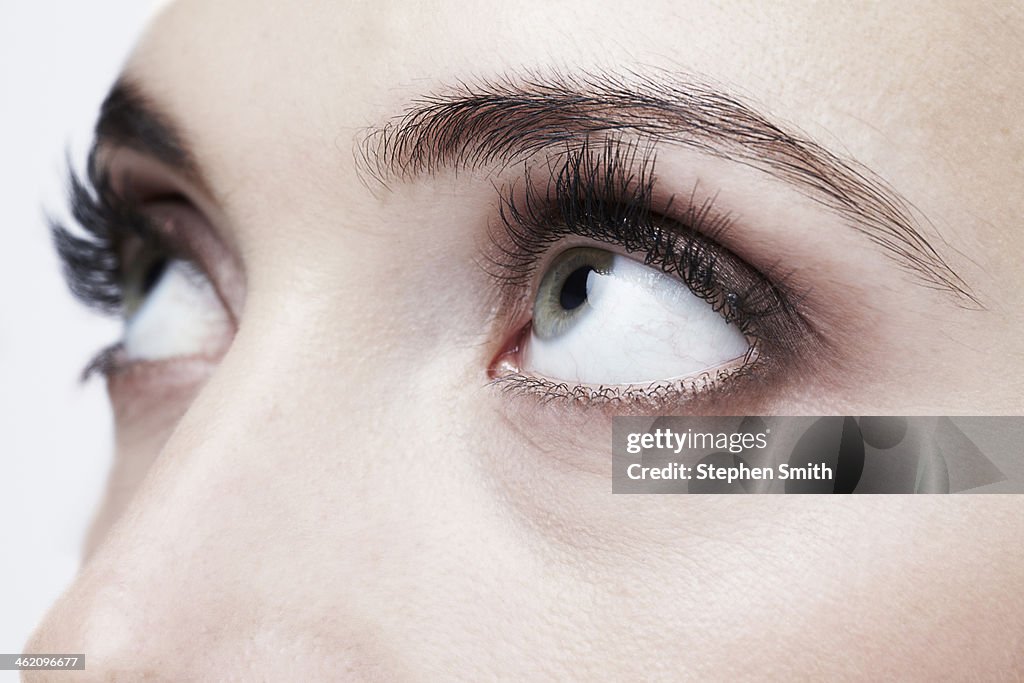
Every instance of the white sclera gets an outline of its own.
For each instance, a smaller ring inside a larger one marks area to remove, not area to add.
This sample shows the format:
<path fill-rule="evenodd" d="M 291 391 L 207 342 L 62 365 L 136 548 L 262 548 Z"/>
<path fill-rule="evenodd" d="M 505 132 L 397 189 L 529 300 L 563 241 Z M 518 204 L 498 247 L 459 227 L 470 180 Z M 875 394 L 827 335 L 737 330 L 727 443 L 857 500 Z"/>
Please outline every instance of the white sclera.
<path fill-rule="evenodd" d="M 180 260 L 170 262 L 138 311 L 126 321 L 122 344 L 126 356 L 133 360 L 157 360 L 214 353 L 230 330 L 230 322 L 223 305 L 212 284 L 195 266 Z"/>
<path fill-rule="evenodd" d="M 624 385 L 690 377 L 741 358 L 748 352 L 750 344 L 738 328 L 730 324 L 679 280 L 627 257 L 615 255 L 610 273 L 603 275 L 593 271 L 588 275 L 586 310 L 580 312 L 579 319 L 569 330 L 554 338 L 543 340 L 532 334 L 523 353 L 524 371 L 551 379 L 584 384 Z"/>

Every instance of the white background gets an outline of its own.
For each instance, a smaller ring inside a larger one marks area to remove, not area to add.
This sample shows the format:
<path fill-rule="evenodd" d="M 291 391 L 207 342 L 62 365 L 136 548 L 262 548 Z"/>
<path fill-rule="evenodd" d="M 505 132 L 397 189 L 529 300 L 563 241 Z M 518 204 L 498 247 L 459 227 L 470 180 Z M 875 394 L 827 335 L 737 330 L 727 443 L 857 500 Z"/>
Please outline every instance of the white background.
<path fill-rule="evenodd" d="M 19 653 L 32 628 L 74 575 L 85 530 L 101 492 L 110 463 L 111 425 L 102 381 L 78 384 L 77 375 L 93 353 L 116 338 L 118 325 L 87 312 L 73 301 L 61 281 L 44 220 L 44 211 L 64 216 L 64 157 L 67 149 L 80 167 L 99 104 L 156 3 L 143 0 L 5 0 L 0 15 L 0 269 L 0 653 Z M 0 680 L 16 680 L 14 673 L 0 671 Z"/>

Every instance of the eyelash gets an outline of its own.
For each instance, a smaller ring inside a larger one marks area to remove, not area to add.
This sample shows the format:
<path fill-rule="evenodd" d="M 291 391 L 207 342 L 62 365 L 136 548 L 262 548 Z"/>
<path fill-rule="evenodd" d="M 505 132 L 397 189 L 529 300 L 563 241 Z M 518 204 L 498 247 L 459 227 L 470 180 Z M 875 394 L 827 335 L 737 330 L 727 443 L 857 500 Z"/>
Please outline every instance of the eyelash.
<path fill-rule="evenodd" d="M 544 400 L 560 399 L 590 403 L 623 402 L 656 404 L 711 393 L 725 381 L 751 375 L 755 366 L 766 366 L 782 357 L 810 329 L 796 305 L 803 297 L 790 286 L 785 272 L 760 272 L 722 246 L 729 238 L 733 218 L 714 209 L 714 200 L 696 202 L 696 188 L 686 202 L 678 202 L 674 195 L 655 210 L 655 157 L 653 145 L 607 137 L 595 145 L 587 140 L 549 160 L 547 183 L 536 184 L 527 165 L 522 184 L 510 184 L 499 190 L 499 230 L 492 230 L 493 255 L 488 270 L 506 293 L 506 300 L 519 301 L 523 311 L 532 293 L 530 286 L 546 256 L 562 240 L 574 236 L 619 247 L 627 253 L 641 256 L 642 263 L 674 276 L 746 336 L 752 345 L 740 368 L 673 382 L 658 382 L 643 386 L 578 386 L 517 373 L 494 378 L 494 382 L 508 391 L 538 395 Z"/>
<path fill-rule="evenodd" d="M 80 230 L 73 230 L 59 220 L 50 219 L 49 227 L 68 287 L 77 300 L 84 305 L 105 315 L 120 316 L 125 303 L 124 275 L 126 264 L 122 255 L 122 247 L 130 241 L 137 242 L 140 251 L 160 254 L 166 260 L 178 259 L 193 260 L 186 252 L 160 231 L 134 198 L 123 196 L 115 191 L 109 173 L 99 170 L 91 158 L 88 170 L 84 177 L 69 169 L 68 201 L 70 214 Z M 122 344 L 116 343 L 103 349 L 88 362 L 81 374 L 83 381 L 96 372 L 106 376 L 120 369 L 119 351 Z"/>
<path fill-rule="evenodd" d="M 124 301 L 123 271 L 124 265 L 119 250 L 126 240 L 137 240 L 146 248 L 164 253 L 169 258 L 179 257 L 179 250 L 160 233 L 134 200 L 123 197 L 114 191 L 109 174 L 91 167 L 85 178 L 70 170 L 68 199 L 71 216 L 81 229 L 81 234 L 77 234 L 58 220 L 50 219 L 50 229 L 69 289 L 82 304 L 106 314 L 115 316 L 121 311 Z"/>

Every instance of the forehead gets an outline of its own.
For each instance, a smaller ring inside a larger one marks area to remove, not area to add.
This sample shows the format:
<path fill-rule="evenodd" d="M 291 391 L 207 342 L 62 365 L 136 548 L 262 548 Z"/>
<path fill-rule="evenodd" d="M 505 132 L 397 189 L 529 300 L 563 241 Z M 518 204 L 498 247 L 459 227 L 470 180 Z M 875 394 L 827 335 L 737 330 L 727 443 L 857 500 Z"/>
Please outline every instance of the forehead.
<path fill-rule="evenodd" d="M 317 160 L 339 172 L 352 155 L 338 153 L 359 130 L 399 114 L 413 99 L 446 84 L 555 70 L 636 71 L 658 70 L 696 75 L 752 102 L 779 121 L 874 169 L 919 205 L 955 224 L 986 214 L 990 228 L 1018 240 L 1008 218 L 1020 215 L 1020 200 L 1007 200 L 1006 188 L 1024 183 L 1024 123 L 1016 114 L 1024 56 L 1015 40 L 1024 25 L 1020 11 L 1000 4 L 980 13 L 972 3 L 779 3 L 715 3 L 678 1 L 559 3 L 546 0 L 458 3 L 395 2 L 345 3 L 311 0 L 299 3 L 182 0 L 172 4 L 156 19 L 127 68 L 211 158 L 231 158 L 244 168 L 315 168 Z"/>
<path fill-rule="evenodd" d="M 1015 38 L 1021 25 L 1018 16 L 1001 16 L 999 11 L 977 12 L 975 5 L 890 3 L 854 7 L 844 3 L 715 3 L 679 1 L 556 3 L 546 1 L 450 3 L 406 2 L 340 3 L 313 0 L 297 3 L 180 0 L 165 10 L 145 39 L 134 61 L 139 69 L 153 61 L 176 64 L 196 79 L 198 62 L 216 72 L 234 67 L 232 82 L 239 89 L 295 89 L 354 102 L 361 95 L 408 85 L 549 66 L 657 68 L 702 73 L 780 107 L 826 101 L 841 109 L 846 102 L 861 112 L 882 106 L 890 113 L 912 98 L 918 111 L 927 100 L 941 101 L 949 119 L 949 90 L 969 86 L 966 76 L 997 80 L 1022 64 Z"/>

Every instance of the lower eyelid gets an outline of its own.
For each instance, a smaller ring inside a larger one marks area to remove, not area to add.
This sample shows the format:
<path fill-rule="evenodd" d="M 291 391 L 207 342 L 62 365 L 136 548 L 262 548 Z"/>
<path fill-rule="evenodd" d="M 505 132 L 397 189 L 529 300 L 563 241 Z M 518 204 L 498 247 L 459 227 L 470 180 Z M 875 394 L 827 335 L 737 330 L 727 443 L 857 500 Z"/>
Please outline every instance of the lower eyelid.
<path fill-rule="evenodd" d="M 683 411 L 687 414 L 757 414 L 767 403 L 768 381 L 760 375 L 762 362 L 753 348 L 751 354 L 727 368 L 721 368 L 716 376 L 706 372 L 690 378 L 621 386 L 587 385 L 556 381 L 541 377 L 515 372 L 495 376 L 489 384 L 505 397 L 530 399 L 545 405 L 572 407 L 597 410 L 612 415 L 647 414 Z"/>

